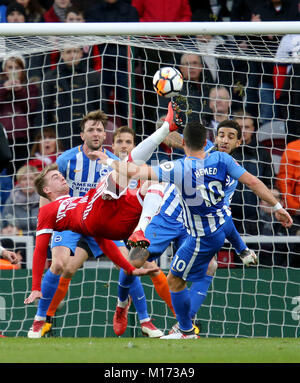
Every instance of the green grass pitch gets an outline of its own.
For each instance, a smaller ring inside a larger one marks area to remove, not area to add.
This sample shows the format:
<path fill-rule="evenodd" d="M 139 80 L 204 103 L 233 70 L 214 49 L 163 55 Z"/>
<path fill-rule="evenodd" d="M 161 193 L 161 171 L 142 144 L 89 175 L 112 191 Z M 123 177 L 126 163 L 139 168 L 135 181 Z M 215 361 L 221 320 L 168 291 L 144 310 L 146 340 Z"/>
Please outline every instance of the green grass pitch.
<path fill-rule="evenodd" d="M 300 346 L 299 339 L 289 338 L 201 338 L 197 340 L 166 340 L 142 338 L 55 338 L 29 339 L 22 337 L 16 338 L 9 337 L 0 339 L 1 363 L 124 363 L 300 363 Z"/>

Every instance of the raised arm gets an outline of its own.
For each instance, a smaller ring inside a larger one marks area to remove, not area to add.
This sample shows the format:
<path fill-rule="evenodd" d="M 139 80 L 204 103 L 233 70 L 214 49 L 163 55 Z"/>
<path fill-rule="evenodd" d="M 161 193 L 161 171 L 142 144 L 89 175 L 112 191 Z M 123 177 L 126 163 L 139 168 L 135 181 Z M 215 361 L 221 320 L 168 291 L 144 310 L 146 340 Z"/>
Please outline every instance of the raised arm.
<path fill-rule="evenodd" d="M 116 171 L 117 175 L 119 174 L 122 177 L 127 177 L 130 179 L 150 180 L 154 181 L 158 181 L 158 178 L 151 166 L 146 165 L 142 165 L 140 166 L 135 164 L 131 162 L 122 162 L 109 159 L 103 162 L 110 166 Z"/>

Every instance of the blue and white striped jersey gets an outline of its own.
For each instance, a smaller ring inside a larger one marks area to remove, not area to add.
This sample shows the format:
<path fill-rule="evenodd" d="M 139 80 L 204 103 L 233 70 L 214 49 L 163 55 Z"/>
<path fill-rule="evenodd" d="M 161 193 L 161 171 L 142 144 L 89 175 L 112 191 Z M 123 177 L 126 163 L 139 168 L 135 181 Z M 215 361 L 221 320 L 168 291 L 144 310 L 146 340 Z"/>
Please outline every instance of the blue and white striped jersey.
<path fill-rule="evenodd" d="M 179 192 L 180 202 L 183 212 L 183 218 L 189 234 L 193 236 L 198 236 L 209 235 L 218 229 L 227 219 L 231 214 L 225 200 L 226 180 L 228 184 L 228 176 L 236 180 L 242 175 L 245 171 L 229 154 L 216 151 L 206 154 L 204 161 L 194 157 L 188 157 L 172 162 L 167 162 L 153 168 L 160 182 L 165 182 L 175 184 Z"/>
<path fill-rule="evenodd" d="M 182 210 L 182 208 L 180 202 L 180 196 L 179 196 L 175 185 L 173 184 L 168 184 L 165 189 L 164 192 L 164 197 L 162 203 L 161 210 L 160 208 L 160 213 L 163 217 L 165 215 L 173 219 L 183 223 Z M 213 143 L 209 140 L 208 139 L 205 148 L 205 152 L 209 152 L 215 147 Z"/>
<path fill-rule="evenodd" d="M 60 171 L 66 179 L 67 182 L 70 188 L 70 196 L 82 196 L 88 192 L 91 188 L 95 188 L 99 180 L 108 173 L 112 169 L 106 165 L 101 164 L 98 160 L 93 161 L 88 158 L 83 151 L 81 145 L 68 150 L 58 157 L 57 162 Z M 120 159 L 109 151 L 104 149 L 102 150 L 111 158 L 118 160 Z"/>

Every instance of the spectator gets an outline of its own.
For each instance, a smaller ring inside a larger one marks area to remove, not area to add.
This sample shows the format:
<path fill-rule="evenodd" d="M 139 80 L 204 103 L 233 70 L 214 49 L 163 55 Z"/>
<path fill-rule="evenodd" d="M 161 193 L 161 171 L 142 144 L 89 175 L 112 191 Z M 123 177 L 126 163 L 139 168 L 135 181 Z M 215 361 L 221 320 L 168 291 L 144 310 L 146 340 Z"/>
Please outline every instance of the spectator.
<path fill-rule="evenodd" d="M 256 13 L 255 9 L 259 6 L 261 5 L 262 1 L 260 0 L 233 0 L 231 9 L 230 13 L 230 17 L 231 21 L 251 21 L 252 16 Z"/>
<path fill-rule="evenodd" d="M 17 170 L 28 156 L 28 145 L 30 141 L 30 134 L 29 127 L 32 125 L 34 114 L 37 110 L 37 105 L 38 89 L 36 85 L 32 84 L 28 84 L 27 79 L 26 64 L 24 58 L 19 55 L 13 55 L 4 60 L 2 64 L 2 68 L 3 72 L 0 76 L 0 123 L 4 126 L 7 133 L 9 143 L 12 150 L 14 164 Z"/>
<path fill-rule="evenodd" d="M 50 8 L 53 4 L 53 0 L 39 0 L 39 2 L 44 9 L 46 10 L 50 9 Z"/>
<path fill-rule="evenodd" d="M 5 129 L 1 123 L 0 126 L 0 213 L 2 212 L 3 206 L 9 195 L 13 187 L 13 169 L 9 165 L 12 159 L 12 155 L 11 151 L 9 147 L 9 143 L 7 139 L 7 135 Z"/>
<path fill-rule="evenodd" d="M 17 2 L 18 3 L 22 5 L 25 9 L 26 17 L 26 21 L 29 22 L 43 22 L 44 20 L 43 15 L 45 11 L 41 6 L 38 0 L 16 0 Z"/>
<path fill-rule="evenodd" d="M 89 59 L 90 64 L 89 68 L 97 71 L 101 71 L 102 67 L 102 60 L 100 54 L 99 48 L 97 45 L 91 46 L 93 47 L 87 46 L 83 47 L 83 57 L 85 57 L 88 61 Z M 72 7 L 67 8 L 65 21 L 66 23 L 73 22 L 85 22 L 85 14 L 83 10 L 75 6 L 70 6 Z"/>
<path fill-rule="evenodd" d="M 289 72 L 291 68 L 291 64 L 284 61 L 291 57 L 297 57 L 299 52 L 300 44 L 300 34 L 288 34 L 283 36 L 278 47 L 276 54 L 276 58 L 277 62 L 274 66 L 273 75 L 273 82 L 275 93 L 276 100 L 278 100 L 286 78 L 286 76 Z"/>
<path fill-rule="evenodd" d="M 59 154 L 63 153 L 63 147 L 60 141 L 61 140 L 57 140 L 55 130 L 51 127 L 46 126 L 38 132 L 34 139 L 34 143 L 31 149 L 30 156 L 28 163 L 28 165 L 33 166 L 37 168 L 39 172 L 45 167 L 55 162 Z"/>
<path fill-rule="evenodd" d="M 85 18 L 84 11 L 81 9 L 75 6 L 71 6 L 66 9 L 65 22 L 85 22 Z"/>
<path fill-rule="evenodd" d="M 275 95 L 273 83 L 273 76 L 274 64 L 271 62 L 265 62 L 251 61 L 249 69 L 249 84 L 246 94 L 247 110 L 255 116 L 259 116 L 261 124 L 268 122 L 272 119 L 277 117 L 277 112 Z M 299 20 L 298 1 L 290 0 L 269 0 L 255 7 L 255 13 L 250 20 L 254 22 L 269 21 L 286 21 Z M 276 55 L 276 49 L 279 37 L 267 35 L 269 36 L 251 36 L 253 54 L 257 54 L 260 56 L 265 56 Z"/>
<path fill-rule="evenodd" d="M 286 149 L 282 156 L 278 176 L 278 187 L 283 197 L 285 209 L 289 210 L 290 214 L 296 215 L 300 218 L 300 139 L 298 139 L 289 143 L 286 147 Z"/>
<path fill-rule="evenodd" d="M 14 1 L 9 3 L 6 9 L 6 19 L 8 23 L 23 23 L 27 21 L 27 18 L 26 11 L 23 5 L 18 3 L 17 1 Z"/>
<path fill-rule="evenodd" d="M 201 53 L 202 60 L 205 66 L 210 73 L 211 76 L 214 83 L 219 83 L 219 68 L 218 64 L 218 60 L 215 55 L 216 53 L 216 48 L 220 45 L 224 45 L 224 40 L 222 36 L 202 35 L 196 35 L 196 47 Z"/>
<path fill-rule="evenodd" d="M 203 12 L 208 13 L 213 13 L 212 11 L 211 4 L 210 0 L 202 0 L 201 3 L 197 0 L 189 0 L 189 3 L 192 14 L 193 15 L 197 12 L 199 11 L 199 13 Z"/>
<path fill-rule="evenodd" d="M 0 249 L 0 269 L 18 269 L 21 267 L 20 262 L 22 259 L 19 253 L 20 252 L 16 253 L 7 248 L 7 244 L 8 240 L 3 239 L 5 240 L 1 240 Z M 3 248 L 2 244 L 3 245 L 5 246 Z"/>
<path fill-rule="evenodd" d="M 80 131 L 80 123 L 82 116 L 93 110 L 100 109 L 100 75 L 96 72 L 87 72 L 87 65 L 86 60 L 82 60 L 83 54 L 82 48 L 76 47 L 66 47 L 61 53 L 61 61 L 54 70 L 47 70 L 45 78 L 42 87 L 42 93 L 41 108 L 43 112 L 36 121 L 36 126 L 57 124 L 57 137 L 62 140 L 63 146 L 65 150 L 81 144 Z"/>
<path fill-rule="evenodd" d="M 231 109 L 231 100 L 229 92 L 226 87 L 222 86 L 215 86 L 210 89 L 208 98 L 208 105 L 207 112 L 204 116 L 204 122 L 208 129 L 208 138 L 214 141 L 214 135 L 215 137 L 217 127 L 219 123 L 227 119 L 230 119 Z"/>
<path fill-rule="evenodd" d="M 274 243 L 271 239 L 270 243 L 260 243 L 259 260 L 260 265 L 290 267 L 300 267 L 299 250 L 299 243 Z M 270 236 L 279 236 L 300 235 L 300 228 L 295 223 L 288 229 L 282 226 L 279 222 L 275 221 L 272 213 L 272 209 L 268 204 L 263 201 L 260 201 L 259 214 L 259 220 L 260 234 Z M 281 203 L 283 203 L 279 190 L 275 188 L 272 192 L 275 198 Z"/>
<path fill-rule="evenodd" d="M 60 57 L 60 52 L 56 50 L 49 53 L 42 53 L 31 55 L 30 60 L 29 78 L 32 82 L 36 82 L 40 84 L 44 81 L 45 77 L 45 71 L 49 69 L 55 69 L 59 61 Z M 83 46 L 83 58 L 87 60 L 89 70 L 101 71 L 102 66 L 102 62 L 98 46 L 94 45 L 95 46 Z M 85 22 L 85 18 L 84 11 L 80 8 L 75 6 L 71 6 L 66 9 L 65 18 L 64 22 Z"/>
<path fill-rule="evenodd" d="M 181 56 L 180 69 L 184 79 L 183 87 L 180 93 L 183 96 L 187 99 L 188 121 L 199 120 L 204 110 L 207 110 L 207 106 L 208 102 L 210 89 L 215 85 L 210 70 L 205 66 L 204 66 L 200 56 L 193 54 L 184 54 Z M 178 103 L 183 111 L 184 109 L 179 100 Z"/>
<path fill-rule="evenodd" d="M 280 95 L 277 101 L 278 115 L 281 118 L 287 121 L 287 142 L 289 143 L 298 139 L 299 135 L 300 119 L 300 70 L 300 64 L 296 63 L 293 63 L 289 72 L 285 79 Z"/>
<path fill-rule="evenodd" d="M 103 44 L 99 46 L 102 57 L 102 98 L 105 102 L 102 107 L 105 113 L 110 115 L 109 105 L 109 101 L 113 99 L 113 108 L 115 104 L 115 110 L 110 114 L 117 115 L 120 125 L 129 125 L 127 120 L 128 114 L 128 58 L 127 47 L 115 44 Z M 121 0 L 104 0 L 90 7 L 86 14 L 86 22 L 139 22 L 137 10 L 125 1 Z"/>
<path fill-rule="evenodd" d="M 9 143 L 7 138 L 7 134 L 5 128 L 1 123 L 0 126 L 0 172 L 4 169 L 8 167 L 9 164 L 12 159 L 12 153 L 9 147 Z"/>
<path fill-rule="evenodd" d="M 232 110 L 241 108 L 243 101 L 244 92 L 243 92 L 245 84 L 247 83 L 246 74 L 248 70 L 247 62 L 242 60 L 234 60 L 226 57 L 230 51 L 234 57 L 236 54 L 236 46 L 237 44 L 232 36 L 210 35 L 196 35 L 195 40 L 195 46 L 201 53 L 202 60 L 205 66 L 210 72 L 214 83 L 224 86 L 226 86 L 231 93 L 232 105 Z M 203 22 L 208 22 L 215 21 L 212 12 L 206 9 L 202 9 L 195 12 L 192 17 L 192 21 Z"/>
<path fill-rule="evenodd" d="M 63 22 L 65 21 L 66 13 L 67 8 L 71 6 L 71 4 L 72 4 L 70 0 L 54 0 L 53 5 L 45 12 L 43 16 L 45 22 Z"/>
<path fill-rule="evenodd" d="M 1 235 L 1 245 L 5 247 L 9 252 L 15 253 L 17 263 L 13 265 L 13 267 L 6 262 L 1 262 L 0 268 L 5 269 L 17 269 L 26 268 L 26 257 L 27 259 L 26 250 L 26 244 L 19 241 L 15 241 L 11 236 L 22 236 L 22 231 L 18 230 L 13 224 L 9 224 L 0 231 Z"/>
<path fill-rule="evenodd" d="M 227 6 L 227 0 L 205 0 L 200 2 L 197 0 L 189 0 L 190 5 L 192 13 L 192 16 L 196 16 L 200 15 L 204 13 L 208 13 L 211 20 L 212 21 L 223 21 L 223 18 L 228 18 L 230 15 L 230 13 Z"/>
<path fill-rule="evenodd" d="M 255 133 L 256 127 L 255 120 L 252 115 L 241 112 L 235 114 L 235 118 L 242 130 L 242 145 L 234 151 L 232 156 L 237 160 L 239 164 L 252 174 L 257 177 L 269 187 L 271 186 L 271 180 L 273 176 L 272 163 L 269 152 L 265 148 L 258 147 Z M 248 188 L 239 183 L 238 184 L 232 199 L 231 209 L 235 224 L 238 231 L 243 234 L 258 235 L 259 231 L 258 224 L 258 216 L 259 200 Z"/>
<path fill-rule="evenodd" d="M 9 196 L 11 191 L 13 188 L 13 175 L 9 174 L 9 173 L 8 169 L 5 169 L 0 172 L 0 216 L 4 206 L 4 205 Z"/>
<path fill-rule="evenodd" d="M 154 49 L 140 49 L 139 54 L 144 65 L 141 70 L 143 74 L 142 95 L 141 105 L 143 105 L 142 110 L 142 117 L 143 123 L 137 127 L 137 136 L 149 135 L 155 131 L 156 127 L 156 121 L 158 120 L 157 107 L 159 102 L 158 95 L 153 91 L 152 79 L 157 70 L 162 66 L 175 66 L 179 63 L 180 56 L 171 52 L 164 50 L 158 50 Z M 142 22 L 190 22 L 192 14 L 188 0 L 178 0 L 172 1 L 168 0 L 163 2 L 156 0 L 150 2 L 146 0 L 132 0 L 132 6 L 136 8 L 138 12 L 139 20 Z"/>
<path fill-rule="evenodd" d="M 182 22 L 191 21 L 191 10 L 190 5 L 188 0 L 173 0 L 165 1 L 153 0 L 150 2 L 147 0 L 132 0 L 131 5 L 137 9 L 139 16 L 140 22 Z"/>
<path fill-rule="evenodd" d="M 5 23 L 6 21 L 6 9 L 9 2 L 9 0 L 1 0 L 0 3 L 0 23 Z"/>
<path fill-rule="evenodd" d="M 37 224 L 37 216 L 39 208 L 39 196 L 36 192 L 34 186 L 34 180 L 39 171 L 34 167 L 25 165 L 19 169 L 16 176 L 17 182 L 15 189 L 11 193 L 5 204 L 2 215 L 2 220 L 7 223 L 12 223 L 19 230 L 21 230 L 24 235 L 31 234 L 33 235 Z"/>

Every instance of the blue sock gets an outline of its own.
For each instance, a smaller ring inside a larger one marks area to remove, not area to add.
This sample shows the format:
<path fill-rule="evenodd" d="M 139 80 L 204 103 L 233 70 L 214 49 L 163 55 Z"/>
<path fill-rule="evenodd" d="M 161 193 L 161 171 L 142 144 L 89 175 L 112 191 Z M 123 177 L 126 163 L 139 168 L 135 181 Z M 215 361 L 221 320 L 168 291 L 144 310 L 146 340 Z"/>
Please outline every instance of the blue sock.
<path fill-rule="evenodd" d="M 59 282 L 60 276 L 53 273 L 48 269 L 43 278 L 41 288 L 42 296 L 43 296 L 39 301 L 37 313 L 36 315 L 40 317 L 46 317 L 46 315 L 48 308 L 55 293 Z"/>
<path fill-rule="evenodd" d="M 128 299 L 129 291 L 130 287 L 136 278 L 136 276 L 134 276 L 126 275 L 123 269 L 121 269 L 119 275 L 118 294 L 118 296 L 119 300 L 123 302 L 127 300 Z"/>
<path fill-rule="evenodd" d="M 139 278 L 135 276 L 129 276 L 125 274 L 124 270 L 121 269 L 119 276 L 118 295 L 119 300 L 123 302 L 127 300 L 129 294 L 130 294 L 136 310 L 140 321 L 145 319 L 150 320 L 147 310 L 147 304 L 143 287 Z"/>
<path fill-rule="evenodd" d="M 193 319 L 196 315 L 205 299 L 207 295 L 207 292 L 211 284 L 213 277 L 208 275 L 204 275 L 206 276 L 200 281 L 194 282 L 193 283 L 190 288 L 191 307 L 190 308 L 190 318 Z"/>
<path fill-rule="evenodd" d="M 130 287 L 129 292 L 131 296 L 140 321 L 143 321 L 150 320 L 150 318 L 147 311 L 147 304 L 145 295 L 144 291 L 140 278 L 136 277 L 134 281 Z"/>
<path fill-rule="evenodd" d="M 188 288 L 185 288 L 185 289 L 178 292 L 171 292 L 172 305 L 173 305 L 176 315 L 177 320 L 179 323 L 179 328 L 184 331 L 188 331 L 192 329 L 193 327 L 192 321 L 190 317 L 190 307 L 191 303 L 190 298 L 190 293 Z"/>

